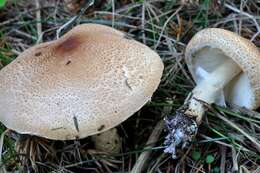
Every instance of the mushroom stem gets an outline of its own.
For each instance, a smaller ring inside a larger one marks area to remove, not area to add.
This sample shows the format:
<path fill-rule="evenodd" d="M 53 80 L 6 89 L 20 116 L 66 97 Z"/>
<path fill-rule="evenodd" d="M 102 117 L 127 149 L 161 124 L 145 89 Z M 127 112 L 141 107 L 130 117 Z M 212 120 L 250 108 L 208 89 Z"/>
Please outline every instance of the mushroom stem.
<path fill-rule="evenodd" d="M 213 71 L 205 76 L 205 78 L 194 88 L 192 92 L 192 97 L 188 101 L 188 105 L 180 108 L 176 111 L 175 116 L 167 117 L 166 119 L 166 123 L 168 134 L 165 139 L 166 139 L 164 143 L 166 146 L 164 152 L 171 153 L 173 158 L 176 158 L 176 147 L 181 145 L 182 148 L 186 146 L 190 142 L 191 142 L 193 138 L 196 134 L 198 129 L 198 124 L 200 124 L 203 116 L 205 112 L 205 108 L 204 103 L 211 104 L 217 102 L 217 100 L 222 93 L 225 86 L 237 75 L 241 72 L 240 67 L 230 59 L 227 59 L 226 61 Z"/>
<path fill-rule="evenodd" d="M 196 118 L 196 121 L 199 125 L 205 111 L 203 102 L 209 104 L 215 103 L 221 94 L 222 94 L 223 90 L 227 83 L 228 83 L 237 75 L 241 72 L 241 68 L 234 62 L 230 59 L 227 59 L 226 61 L 212 72 L 207 75 L 193 90 L 191 100 L 190 98 L 188 108 L 185 112 L 185 114 L 189 115 Z"/>
<path fill-rule="evenodd" d="M 121 140 L 117 130 L 116 128 L 113 128 L 106 131 L 96 135 L 91 136 L 91 139 L 94 143 L 95 149 L 100 151 L 105 152 L 109 154 L 116 154 L 120 153 L 121 144 Z"/>

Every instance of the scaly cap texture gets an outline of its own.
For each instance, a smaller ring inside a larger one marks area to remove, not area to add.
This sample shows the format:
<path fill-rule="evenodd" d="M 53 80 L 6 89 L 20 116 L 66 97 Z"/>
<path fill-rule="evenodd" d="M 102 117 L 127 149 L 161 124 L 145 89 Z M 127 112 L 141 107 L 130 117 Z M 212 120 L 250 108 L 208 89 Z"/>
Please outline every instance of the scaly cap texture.
<path fill-rule="evenodd" d="M 0 89 L 0 121 L 9 128 L 23 134 L 30 134 L 58 140 L 65 140 L 81 138 L 103 132 L 119 124 L 140 109 L 149 100 L 159 84 L 163 69 L 163 64 L 158 54 L 146 46 L 136 41 L 124 38 L 121 32 L 106 26 L 94 24 L 82 24 L 74 28 L 58 40 L 45 43 L 34 46 L 25 51 L 11 63 L 1 70 L 0 75 L 1 82 Z"/>

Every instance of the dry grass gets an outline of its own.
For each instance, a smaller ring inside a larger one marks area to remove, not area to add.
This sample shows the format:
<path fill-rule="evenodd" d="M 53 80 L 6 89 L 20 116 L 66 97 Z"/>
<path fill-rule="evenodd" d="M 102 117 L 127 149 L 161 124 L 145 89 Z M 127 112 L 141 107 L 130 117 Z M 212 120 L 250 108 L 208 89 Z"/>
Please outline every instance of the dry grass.
<path fill-rule="evenodd" d="M 154 95 L 152 101 L 142 108 L 139 112 L 117 127 L 123 142 L 121 154 L 115 155 L 108 155 L 93 149 L 93 144 L 87 139 L 76 141 L 54 141 L 32 137 L 24 137 L 11 132 L 7 132 L 2 153 L 3 159 L 3 167 L 10 172 L 62 172 L 66 173 L 77 172 L 128 172 L 133 168 L 141 153 L 149 151 L 151 157 L 146 157 L 147 163 L 142 165 L 144 172 L 216 172 L 252 172 L 257 169 L 260 164 L 260 151 L 259 147 L 260 133 L 260 117 L 258 113 L 239 108 L 229 109 L 213 106 L 204 119 L 196 139 L 188 149 L 178 151 L 178 159 L 172 160 L 170 156 L 163 153 L 164 132 L 156 138 L 156 142 L 152 146 L 148 145 L 147 141 L 154 128 L 170 109 L 172 114 L 183 102 L 185 98 L 192 89 L 194 84 L 186 68 L 183 58 L 183 54 L 187 43 L 194 34 L 205 27 L 214 27 L 225 28 L 235 32 L 250 40 L 260 48 L 260 2 L 256 0 L 228 0 L 224 1 L 212 0 L 174 0 L 170 1 L 156 0 L 145 1 L 141 0 L 110 0 L 104 1 L 96 0 L 95 4 L 90 8 L 75 23 L 98 23 L 112 26 L 124 32 L 129 36 L 149 46 L 159 53 L 165 65 L 164 74 L 159 88 Z M 8 4 L 0 11 L 0 66 L 3 67 L 9 63 L 24 50 L 38 43 L 55 39 L 57 30 L 65 23 L 72 19 L 84 4 L 83 0 L 79 0 L 72 6 L 69 1 L 55 0 L 42 1 L 38 0 L 9 0 Z M 210 157 L 215 159 L 209 164 Z M 1 132 L 6 129 L 2 125 Z"/>

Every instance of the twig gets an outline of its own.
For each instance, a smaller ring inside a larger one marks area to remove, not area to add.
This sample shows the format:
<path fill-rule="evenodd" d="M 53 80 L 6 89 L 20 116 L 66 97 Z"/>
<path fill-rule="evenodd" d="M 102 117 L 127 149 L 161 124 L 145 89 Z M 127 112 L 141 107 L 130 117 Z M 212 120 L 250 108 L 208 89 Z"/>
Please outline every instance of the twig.
<path fill-rule="evenodd" d="M 229 125 L 238 131 L 251 141 L 254 145 L 255 147 L 258 151 L 259 153 L 260 151 L 260 144 L 258 140 L 251 136 L 243 130 L 240 128 L 234 123 L 223 116 L 219 113 L 216 112 L 217 117 L 218 117 L 222 120 L 227 124 Z"/>
<path fill-rule="evenodd" d="M 162 153 L 158 158 L 157 156 L 157 159 L 154 165 L 152 165 L 151 169 L 148 171 L 146 172 L 152 173 L 157 172 L 154 170 L 158 169 L 158 167 L 170 158 L 172 157 L 170 155 L 169 157 L 166 153 Z"/>
<path fill-rule="evenodd" d="M 180 68 L 182 72 L 192 85 L 195 86 L 195 83 L 194 82 L 190 77 L 184 68 L 180 61 L 183 59 L 181 58 L 183 57 L 179 58 L 180 56 L 176 57 L 175 56 L 176 62 L 176 63 Z M 166 41 L 169 49 L 173 56 L 174 59 L 174 53 L 175 53 L 178 51 L 174 50 L 174 46 L 167 37 L 166 40 Z"/>
<path fill-rule="evenodd" d="M 149 147 L 153 147 L 157 141 L 161 133 L 164 128 L 164 120 L 160 120 L 156 125 L 149 138 L 146 144 L 147 145 L 149 145 Z M 130 173 L 141 173 L 144 168 L 147 161 L 148 160 L 151 153 L 151 151 L 145 151 L 147 152 L 143 152 L 139 157 Z M 165 106 L 163 110 L 163 114 L 167 114 L 170 113 L 171 109 L 171 107 Z"/>
<path fill-rule="evenodd" d="M 157 20 L 157 16 L 148 20 L 141 21 L 143 20 L 143 19 L 139 17 L 134 17 L 120 14 L 116 13 L 114 13 L 115 16 L 119 17 L 123 17 L 129 19 L 136 20 L 140 20 L 142 23 L 143 26 L 143 22 L 145 26 L 146 24 L 150 25 L 156 29 L 160 31 L 164 30 L 163 29 L 163 28 L 159 26 L 154 24 L 152 20 L 152 19 Z M 126 27 L 133 29 L 143 30 L 141 31 L 144 32 L 149 32 L 153 34 L 157 34 L 157 32 L 151 29 L 143 27 L 144 26 L 139 27 L 139 26 L 130 25 L 125 23 L 119 22 L 114 22 L 114 26 L 115 25 Z M 161 37 L 169 40 L 176 44 L 183 46 L 185 46 L 187 45 L 183 43 L 167 36 L 163 34 L 162 33 Z M 86 20 L 81 20 L 84 22 L 88 22 L 99 23 L 109 25 L 111 25 L 111 21 L 93 20 L 89 20 L 90 19 Z M 94 13 L 97 14 L 103 14 L 107 15 L 108 14 L 112 15 L 114 14 L 113 13 L 105 11 L 98 11 Z M 145 39 L 153 42 L 157 43 L 157 41 L 150 39 L 146 37 Z M 146 9 L 148 9 L 148 5 L 151 5 L 148 3 L 146 4 L 145 5 Z M 147 10 L 149 17 L 149 10 Z M 162 43 L 161 41 L 160 44 Z M 172 12 L 171 10 L 170 12 Z M 159 18 L 158 19 L 159 21 Z"/>
<path fill-rule="evenodd" d="M 239 27 L 239 29 L 238 34 L 241 35 L 242 27 L 243 22 L 241 18 L 240 17 L 238 21 Z M 241 1 L 240 4 L 240 11 L 243 11 L 243 6 L 244 8 L 243 2 L 245 1 Z"/>
<path fill-rule="evenodd" d="M 257 168 L 257 169 L 252 172 L 253 173 L 260 173 L 260 167 Z"/>
<path fill-rule="evenodd" d="M 167 26 L 170 21 L 183 7 L 184 6 L 180 6 L 166 21 L 163 26 L 162 30 L 159 37 L 157 41 L 157 44 L 156 44 L 154 49 L 156 50 L 160 43 L 160 41 L 165 30 Z"/>
<path fill-rule="evenodd" d="M 102 20 L 88 19 L 85 19 L 81 20 L 81 22 L 102 24 L 107 25 L 111 25 L 111 21 L 106 20 Z M 125 27 L 133 29 L 140 30 L 141 28 L 137 26 L 128 24 L 127 23 L 119 22 L 115 22 L 114 24 L 118 26 Z M 174 43 L 179 45 L 180 46 L 184 47 L 187 45 L 181 42 L 179 42 L 174 39 L 167 36 L 163 34 L 162 33 L 162 38 L 166 38 L 173 42 Z M 144 30 L 147 32 L 153 33 L 157 33 L 154 30 L 147 28 Z"/>
<path fill-rule="evenodd" d="M 145 166 L 147 160 L 148 160 L 151 153 L 151 151 L 144 151 L 139 157 L 130 173 L 141 173 Z M 153 147 L 158 139 L 163 129 L 164 125 L 164 120 L 160 120 L 156 125 L 149 138 L 146 144 L 150 146 L 148 147 Z"/>
<path fill-rule="evenodd" d="M 5 167 L 2 162 L 2 153 L 4 142 L 4 135 L 5 137 L 6 133 L 10 131 L 10 129 L 7 129 L 1 134 L 0 139 L 0 167 L 1 165 L 0 171 L 4 173 L 6 173 L 6 171 Z"/>
<path fill-rule="evenodd" d="M 21 53 L 22 52 L 15 50 L 17 49 L 11 49 L 11 52 L 17 55 L 20 55 Z"/>
<path fill-rule="evenodd" d="M 40 4 L 39 0 L 35 0 L 35 5 L 38 10 L 36 12 L 36 16 L 37 22 L 36 26 L 37 28 L 37 32 L 38 38 L 37 43 L 41 43 L 42 41 L 42 28 L 41 17 L 41 13 Z"/>
<path fill-rule="evenodd" d="M 250 110 L 244 107 L 240 107 L 240 106 L 234 104 L 228 103 L 228 104 L 231 108 L 231 110 L 235 112 L 239 112 L 239 113 L 247 115 L 253 118 L 260 119 L 260 113 Z"/>
<path fill-rule="evenodd" d="M 250 14 L 240 10 L 226 3 L 225 2 L 224 6 L 229 9 L 233 11 L 242 15 L 244 15 L 248 17 L 253 20 L 253 21 L 255 24 L 257 31 L 258 33 L 260 31 L 260 27 L 256 19 L 253 15 Z"/>
<path fill-rule="evenodd" d="M 144 44 L 146 44 L 146 39 L 145 32 L 144 28 L 145 30 L 145 10 L 146 6 L 145 8 L 145 2 L 143 2 L 142 9 L 142 22 L 141 27 L 142 25 L 142 39 Z"/>
<path fill-rule="evenodd" d="M 257 36 L 260 35 L 260 31 L 259 31 L 255 33 L 250 40 L 251 42 L 254 41 Z"/>
<path fill-rule="evenodd" d="M 243 165 L 241 165 L 240 168 L 240 172 L 243 173 L 258 173 L 260 172 L 256 172 L 254 171 L 255 172 L 250 171 Z"/>
<path fill-rule="evenodd" d="M 195 173 L 204 172 L 205 173 L 202 168 L 203 168 L 203 164 L 202 164 L 198 167 L 200 168 L 196 168 L 195 167 L 196 171 Z"/>
<path fill-rule="evenodd" d="M 54 21 L 56 27 L 57 25 L 57 19 L 58 9 L 60 1 L 61 0 L 57 0 L 55 4 L 56 7 L 53 14 L 54 18 Z"/>
<path fill-rule="evenodd" d="M 62 32 L 62 31 L 65 32 L 64 30 L 70 29 L 68 28 L 73 25 L 85 12 L 88 8 L 94 4 L 94 0 L 89 1 L 91 2 L 86 3 L 84 7 L 80 10 L 79 14 L 73 17 L 67 22 L 59 28 L 56 32 L 56 37 L 57 39 L 61 36 Z"/>
<path fill-rule="evenodd" d="M 158 24 L 160 22 L 159 17 L 160 19 L 160 15 L 158 16 L 154 10 L 152 5 L 149 3 L 146 4 L 148 15 L 150 16 L 150 20 L 149 18 L 148 22 L 151 21 L 152 25 L 154 23 L 153 20 L 155 20 Z M 172 12 L 171 9 L 170 12 Z M 151 16 L 152 14 L 153 16 L 154 17 Z"/>
<path fill-rule="evenodd" d="M 18 34 L 25 37 L 30 39 L 32 40 L 36 40 L 38 39 L 34 36 L 20 30 L 16 29 L 13 30 L 13 31 Z"/>
<path fill-rule="evenodd" d="M 198 135 L 208 140 L 211 140 L 215 143 L 222 145 L 226 147 L 228 147 L 232 149 L 234 147 L 232 145 L 228 144 L 225 143 L 220 141 L 216 141 L 212 140 L 213 138 L 207 136 L 202 134 Z M 241 150 L 247 152 L 251 151 L 247 149 L 242 146 L 240 149 Z"/>
<path fill-rule="evenodd" d="M 232 172 L 238 172 L 238 168 L 237 157 L 236 151 L 232 146 L 232 159 L 233 163 Z"/>
<path fill-rule="evenodd" d="M 128 5 L 126 5 L 120 8 L 115 11 L 116 13 L 120 13 L 130 9 L 133 9 L 142 5 L 141 3 L 132 3 Z"/>
<path fill-rule="evenodd" d="M 33 12 L 39 10 L 38 8 L 34 8 L 34 9 L 27 10 L 23 12 L 19 13 L 19 15 L 15 17 L 8 20 L 4 21 L 0 23 L 0 27 L 10 24 L 13 22 L 14 22 L 20 18 L 22 16 L 31 12 Z M 41 9 L 48 8 L 56 8 L 53 6 L 43 6 L 45 7 L 41 7 Z"/>
<path fill-rule="evenodd" d="M 115 17 L 114 13 L 115 15 L 115 1 L 113 0 L 111 0 L 112 6 L 112 27 L 114 28 Z"/>
<path fill-rule="evenodd" d="M 130 19 L 135 20 L 141 20 L 141 18 L 139 17 L 134 16 L 130 16 L 122 14 L 114 13 L 114 16 L 122 18 Z M 107 11 L 94 11 L 94 16 L 99 15 L 113 15 L 113 12 Z"/>
<path fill-rule="evenodd" d="M 220 169 L 221 173 L 225 173 L 226 158 L 226 146 L 221 146 L 221 162 Z"/>
<path fill-rule="evenodd" d="M 220 24 L 224 24 L 228 22 L 230 22 L 234 20 L 238 20 L 241 19 L 245 20 L 249 18 L 250 19 L 248 16 L 239 16 L 239 14 L 233 14 L 228 16 L 226 17 L 228 18 L 225 18 L 219 21 L 212 25 L 212 27 L 219 27 Z M 260 18 L 260 17 L 257 16 L 255 17 L 258 21 Z"/>

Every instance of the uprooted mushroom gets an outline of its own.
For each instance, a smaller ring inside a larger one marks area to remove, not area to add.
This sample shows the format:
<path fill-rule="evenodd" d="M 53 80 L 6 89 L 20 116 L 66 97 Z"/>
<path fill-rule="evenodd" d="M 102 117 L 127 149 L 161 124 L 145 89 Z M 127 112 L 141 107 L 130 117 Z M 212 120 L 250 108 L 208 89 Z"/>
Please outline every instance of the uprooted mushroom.
<path fill-rule="evenodd" d="M 176 156 L 176 147 L 178 146 L 185 147 L 193 138 L 197 132 L 198 126 L 201 122 L 206 109 L 206 106 L 214 103 L 219 105 L 226 106 L 226 102 L 250 109 L 255 109 L 260 106 L 260 84 L 259 80 L 260 72 L 260 54 L 258 48 L 248 40 L 239 36 L 232 32 L 223 29 L 209 28 L 210 29 L 205 29 L 197 33 L 188 44 L 185 53 L 185 60 L 189 70 L 197 84 L 195 88 L 194 88 L 182 107 L 177 110 L 175 116 L 169 117 L 166 120 L 166 124 L 168 131 L 165 142 L 166 146 L 165 153 L 171 153 L 174 159 Z"/>
<path fill-rule="evenodd" d="M 29 134 L 55 140 L 71 140 L 83 138 L 104 132 L 118 125 L 141 108 L 146 102 L 150 100 L 153 93 L 159 85 L 163 69 L 163 64 L 160 58 L 156 53 L 146 46 L 134 40 L 125 38 L 123 33 L 107 26 L 94 24 L 83 24 L 75 27 L 66 34 L 57 40 L 36 45 L 26 50 L 15 60 L 1 70 L 0 75 L 1 80 L 0 91 L 0 120 L 7 127 L 21 134 Z M 98 135 L 92 139 L 98 142 L 98 149 L 104 148 L 105 151 L 119 151 L 118 147 L 111 144 L 112 141 L 117 145 L 119 144 L 118 135 L 114 129 L 105 135 L 113 135 L 113 137 Z M 106 142 L 110 143 L 109 146 L 103 146 L 100 142 Z M 110 144 L 113 148 L 109 148 Z"/>

